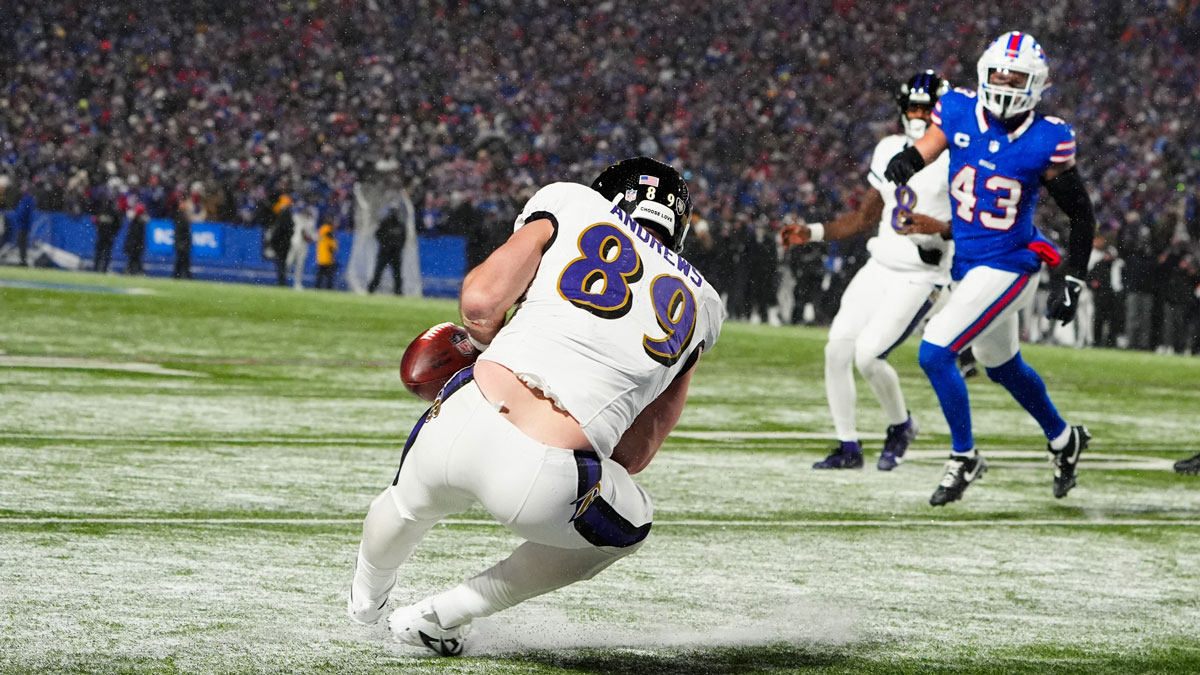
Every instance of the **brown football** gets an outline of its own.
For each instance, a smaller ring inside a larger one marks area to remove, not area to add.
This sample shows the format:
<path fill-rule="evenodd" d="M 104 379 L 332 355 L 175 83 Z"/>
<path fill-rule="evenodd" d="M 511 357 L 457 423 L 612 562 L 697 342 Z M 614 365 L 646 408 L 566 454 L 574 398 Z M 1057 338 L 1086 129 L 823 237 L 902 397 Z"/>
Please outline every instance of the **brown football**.
<path fill-rule="evenodd" d="M 423 332 L 408 345 L 400 364 L 400 376 L 406 388 L 413 394 L 426 401 L 433 401 L 445 383 L 454 373 L 475 362 L 480 352 L 470 343 L 466 329 L 446 321 Z"/>

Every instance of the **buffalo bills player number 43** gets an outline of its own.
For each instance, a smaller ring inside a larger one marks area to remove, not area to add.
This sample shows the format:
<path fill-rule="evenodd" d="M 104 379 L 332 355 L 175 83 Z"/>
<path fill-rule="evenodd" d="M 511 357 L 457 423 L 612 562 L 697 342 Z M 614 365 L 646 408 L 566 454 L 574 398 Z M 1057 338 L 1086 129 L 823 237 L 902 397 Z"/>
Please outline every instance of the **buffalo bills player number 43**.
<path fill-rule="evenodd" d="M 1054 464 L 1053 496 L 1061 498 L 1076 484 L 1076 464 L 1090 437 L 1086 427 L 1067 425 L 1054 405 L 1039 374 L 1021 359 L 1017 312 L 1034 298 L 1037 272 L 1043 263 L 1066 271 L 1055 275 L 1047 312 L 1049 318 L 1067 323 L 1074 318 L 1095 225 L 1091 202 L 1075 164 L 1076 144 L 1073 128 L 1063 120 L 1034 111 L 1048 83 L 1049 69 L 1043 49 L 1031 35 L 1010 31 L 989 44 L 978 62 L 978 91 L 955 89 L 939 99 L 927 134 L 891 159 L 884 176 L 902 185 L 929 162 L 948 150 L 953 239 L 955 246 L 952 295 L 945 308 L 928 322 L 918 359 L 935 390 L 952 435 L 952 453 L 943 479 L 930 499 L 934 507 L 954 501 L 987 469 L 973 439 L 967 387 L 955 363 L 956 354 L 970 345 L 991 379 L 1002 385 L 1042 427 Z M 1069 245 L 1065 261 L 1032 220 L 1041 184 L 1070 219 Z"/>

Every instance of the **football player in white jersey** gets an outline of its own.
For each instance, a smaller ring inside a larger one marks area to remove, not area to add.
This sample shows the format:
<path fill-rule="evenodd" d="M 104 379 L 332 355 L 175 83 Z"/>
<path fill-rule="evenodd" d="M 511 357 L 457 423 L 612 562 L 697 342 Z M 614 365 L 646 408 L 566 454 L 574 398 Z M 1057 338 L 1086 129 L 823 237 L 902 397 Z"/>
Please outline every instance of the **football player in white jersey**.
<path fill-rule="evenodd" d="M 949 232 L 950 208 L 946 157 L 932 163 L 912 178 L 906 186 L 897 186 L 882 177 L 889 159 L 926 133 L 937 98 L 949 90 L 949 83 L 933 71 L 923 71 L 902 84 L 896 97 L 903 133 L 884 137 L 875 147 L 868 176 L 870 187 L 859 209 L 827 224 L 793 225 L 784 230 L 784 246 L 814 241 L 845 239 L 875 226 L 877 233 L 867 244 L 871 257 L 846 288 L 830 330 L 826 351 L 825 384 L 839 444 L 826 459 L 814 464 L 815 469 L 846 469 L 863 467 L 863 454 L 856 428 L 856 391 L 853 368 L 856 364 L 881 405 L 890 424 L 876 468 L 889 471 L 899 464 L 918 429 L 906 406 L 896 372 L 886 360 L 892 350 L 903 342 L 931 309 L 940 290 L 948 283 L 953 245 L 939 234 L 904 234 L 919 221 L 925 231 Z"/>
<path fill-rule="evenodd" d="M 395 638 L 446 655 L 459 654 L 471 621 L 593 575 L 639 548 L 651 528 L 651 499 L 630 476 L 645 468 L 678 420 L 697 359 L 714 346 L 725 315 L 720 298 L 705 278 L 680 255 L 692 207 L 685 180 L 670 166 L 641 156 L 608 167 L 592 184 L 554 183 L 535 193 L 517 219 L 512 237 L 464 279 L 460 303 L 463 322 L 476 346 L 484 350 L 476 363 L 453 376 L 411 433 L 392 486 L 374 500 L 367 515 L 348 604 L 350 618 L 366 625 L 381 619 L 398 570 L 434 523 L 478 503 L 524 541 L 508 558 L 451 589 L 394 611 L 387 621 Z"/>

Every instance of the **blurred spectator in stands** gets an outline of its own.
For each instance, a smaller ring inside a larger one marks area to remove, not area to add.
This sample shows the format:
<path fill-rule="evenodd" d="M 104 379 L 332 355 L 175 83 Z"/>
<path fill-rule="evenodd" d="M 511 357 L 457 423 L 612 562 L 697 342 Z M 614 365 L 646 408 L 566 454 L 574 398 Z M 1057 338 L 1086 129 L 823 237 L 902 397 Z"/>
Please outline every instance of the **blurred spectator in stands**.
<path fill-rule="evenodd" d="M 146 243 L 146 228 L 149 218 L 145 205 L 138 203 L 131 209 L 131 213 L 124 243 L 124 252 L 127 259 L 126 266 L 126 273 L 132 275 L 144 275 L 143 259 Z"/>
<path fill-rule="evenodd" d="M 789 268 L 794 279 L 793 296 L 792 324 L 810 324 L 817 320 L 821 305 L 822 287 L 826 272 L 823 262 L 823 254 L 826 244 L 810 242 L 800 245 L 790 247 L 785 254 L 785 262 Z M 806 317 L 806 306 L 811 306 L 811 318 Z"/>
<path fill-rule="evenodd" d="M 191 235 L 191 215 L 192 201 L 174 196 L 168 200 L 168 209 L 172 213 L 171 217 L 173 224 L 173 242 L 175 258 L 172 276 L 177 279 L 191 279 L 191 250 L 192 246 Z"/>
<path fill-rule="evenodd" d="M 22 181 L 20 188 L 20 194 L 17 200 L 9 226 L 18 251 L 19 265 L 28 266 L 27 253 L 30 235 L 37 206 L 33 191 L 33 186 L 27 181 Z"/>
<path fill-rule="evenodd" d="M 292 212 L 292 201 L 289 195 L 281 194 L 275 202 L 271 209 L 271 224 L 269 228 L 268 242 L 269 248 L 276 272 L 276 286 L 285 286 L 287 282 L 287 258 L 295 228 Z"/>
<path fill-rule="evenodd" d="M 261 229 L 261 254 L 264 260 L 274 260 L 274 254 L 271 244 L 271 240 L 275 219 L 274 206 L 282 194 L 274 191 L 268 194 L 261 188 L 257 190 L 258 197 L 254 204 L 250 214 L 249 221 L 250 225 Z"/>
<path fill-rule="evenodd" d="M 337 266 L 336 255 L 338 249 L 338 245 L 332 224 L 324 223 L 319 227 L 316 249 L 317 270 L 315 288 L 333 289 Z"/>
<path fill-rule="evenodd" d="M 727 232 L 726 247 L 722 253 L 729 259 L 728 297 L 726 302 L 729 318 L 744 321 L 750 319 L 752 298 L 751 293 L 749 262 L 755 258 L 756 243 L 754 228 L 749 221 L 749 215 L 745 213 L 737 213 Z"/>
<path fill-rule="evenodd" d="M 316 241 L 318 236 L 317 221 L 319 216 L 318 209 L 308 198 L 294 205 L 291 211 L 293 223 L 293 231 L 287 254 L 287 266 L 292 270 L 293 287 L 298 290 L 303 289 L 303 279 L 304 267 L 307 260 L 310 243 Z"/>
<path fill-rule="evenodd" d="M 1093 309 L 1091 343 L 1101 347 L 1112 348 L 1116 347 L 1118 310 L 1117 297 L 1120 287 L 1119 267 L 1116 266 L 1117 252 L 1104 236 L 1098 234 L 1093 240 L 1093 247 L 1089 261 L 1086 282 L 1092 298 Z"/>
<path fill-rule="evenodd" d="M 404 246 L 406 242 L 408 225 L 404 219 L 405 209 L 395 204 L 388 207 L 380 221 L 375 234 L 379 244 L 374 271 L 368 286 L 368 292 L 373 294 L 379 286 L 384 269 L 390 266 L 392 270 L 393 286 L 393 294 L 400 295 L 403 291 L 401 268 L 401 259 Z"/>
<path fill-rule="evenodd" d="M 683 255 L 709 282 L 713 284 L 712 270 L 716 253 L 709 222 L 694 210 L 691 216 L 691 225 Z"/>
<path fill-rule="evenodd" d="M 99 273 L 106 273 L 111 263 L 113 245 L 122 225 L 123 215 L 118 209 L 115 197 L 106 187 L 99 187 L 93 193 L 92 202 L 89 211 L 96 229 L 96 239 L 93 258 L 93 270 Z"/>
<path fill-rule="evenodd" d="M 882 116 L 847 112 L 887 108 L 893 91 L 879 60 L 939 64 L 951 79 L 969 79 L 984 39 L 975 4 L 718 2 L 708 11 L 687 11 L 687 3 L 559 3 L 508 3 L 503 11 L 481 11 L 481 3 L 435 3 L 437 11 L 396 12 L 394 5 L 376 2 L 230 3 L 220 0 L 149 4 L 130 0 L 85 4 L 69 0 L 6 3 L 0 47 L 0 147 L 13 175 L 37 181 L 39 209 L 72 212 L 86 191 L 115 175 L 140 175 L 149 215 L 172 217 L 161 181 L 177 170 L 209 183 L 208 216 L 223 221 L 274 187 L 310 180 L 322 184 L 322 207 L 346 217 L 352 185 L 378 156 L 397 155 L 423 201 L 420 222 L 427 230 L 444 223 L 442 197 L 460 189 L 479 207 L 487 192 L 507 194 L 557 178 L 586 182 L 613 159 L 647 150 L 688 168 L 699 210 L 708 212 L 717 254 L 705 276 L 728 296 L 735 275 L 721 231 L 732 228 L 734 210 L 771 214 L 800 209 L 811 222 L 825 219 L 821 209 L 850 202 Z M 1089 122 L 1076 128 L 1081 148 L 1095 149 L 1084 171 L 1097 187 L 1097 216 L 1103 223 L 1129 211 L 1158 214 L 1186 198 L 1188 227 L 1200 236 L 1199 129 L 1194 118 L 1200 9 L 1194 1 L 1142 5 L 1104 0 L 1069 0 L 1034 14 L 1022 3 L 992 4 L 988 22 L 1025 27 L 1045 45 L 1057 78 L 1042 104 L 1049 115 L 1065 105 Z M 685 13 L 688 40 L 663 40 L 657 16 Z M 495 37 L 519 34 L 522 47 L 497 57 Z M 577 47 L 601 39 L 623 58 L 607 58 Z M 568 100 L 550 93 L 563 89 L 591 92 Z M 817 32 L 779 27 L 821 26 Z"/>
<path fill-rule="evenodd" d="M 761 215 L 754 224 L 749 227 L 753 237 L 748 239 L 743 265 L 747 271 L 747 291 L 749 311 L 749 319 L 754 323 L 768 323 L 772 325 L 779 325 L 778 309 L 776 305 L 776 297 L 778 286 L 778 263 L 780 251 L 777 243 L 778 237 L 766 215 Z"/>
<path fill-rule="evenodd" d="M 1119 248 L 1123 262 L 1122 269 L 1122 284 L 1125 294 L 1125 328 L 1128 347 L 1132 349 L 1147 350 L 1152 348 L 1152 315 L 1155 293 L 1157 289 L 1157 276 L 1156 261 L 1153 254 L 1149 227 L 1141 223 L 1135 212 L 1127 215 Z"/>
<path fill-rule="evenodd" d="M 1189 333 L 1197 285 L 1200 281 L 1196 260 L 1187 241 L 1175 240 L 1167 250 L 1158 258 L 1163 270 L 1164 283 L 1162 293 L 1163 304 L 1161 342 L 1158 351 L 1169 354 L 1190 352 L 1193 340 Z"/>
<path fill-rule="evenodd" d="M 470 200 L 460 193 L 456 192 L 451 197 L 450 204 L 451 208 L 446 217 L 445 233 L 466 236 L 466 271 L 469 271 L 479 264 L 498 247 L 497 240 L 499 239 L 493 231 L 494 219 L 487 218 Z"/>

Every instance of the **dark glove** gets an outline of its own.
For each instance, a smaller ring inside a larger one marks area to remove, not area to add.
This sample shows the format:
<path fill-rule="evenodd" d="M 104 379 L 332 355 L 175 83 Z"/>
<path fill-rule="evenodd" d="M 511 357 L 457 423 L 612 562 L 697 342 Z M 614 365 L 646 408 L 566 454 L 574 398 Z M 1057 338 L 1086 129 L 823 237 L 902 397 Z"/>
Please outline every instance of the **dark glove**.
<path fill-rule="evenodd" d="M 1069 323 L 1074 319 L 1078 305 L 1078 300 L 1084 286 L 1084 282 L 1073 276 L 1068 275 L 1052 281 L 1046 312 L 1046 316 L 1053 321 L 1061 321 L 1063 326 Z"/>
<path fill-rule="evenodd" d="M 926 163 L 920 152 L 914 146 L 910 146 L 893 156 L 889 162 L 884 174 L 885 178 L 891 182 L 898 185 L 906 184 L 913 175 L 925 167 Z"/>

